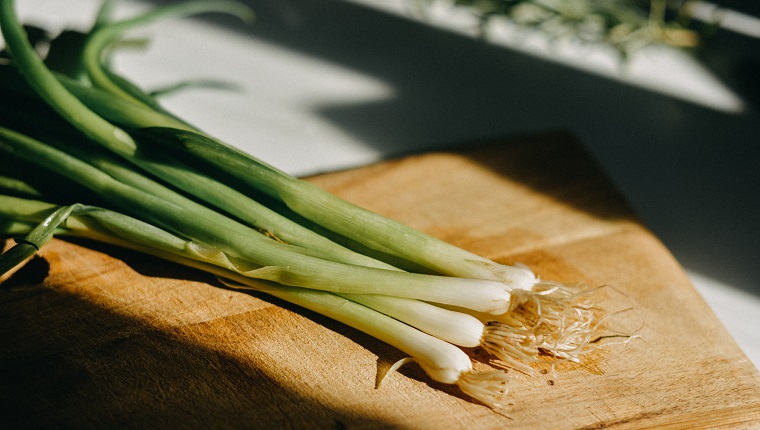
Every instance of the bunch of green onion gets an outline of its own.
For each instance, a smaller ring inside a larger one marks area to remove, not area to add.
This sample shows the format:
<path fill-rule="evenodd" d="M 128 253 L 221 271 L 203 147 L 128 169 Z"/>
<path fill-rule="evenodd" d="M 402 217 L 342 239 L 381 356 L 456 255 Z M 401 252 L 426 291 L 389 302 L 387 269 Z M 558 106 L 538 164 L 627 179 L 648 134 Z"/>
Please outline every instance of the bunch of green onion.
<path fill-rule="evenodd" d="M 155 99 L 107 67 L 109 50 L 129 28 L 164 18 L 206 12 L 230 13 L 247 20 L 252 11 L 235 2 L 205 0 L 160 7 L 126 20 L 111 20 L 107 1 L 91 30 L 74 44 L 52 45 L 46 58 L 42 58 L 15 15 L 13 0 L 0 1 L 0 23 L 9 59 L 0 65 L 0 93 L 15 104 L 0 104 L 0 233 L 16 238 L 17 244 L 0 256 L 0 275 L 16 269 L 55 235 L 82 237 L 129 248 L 213 273 L 231 287 L 264 292 L 333 318 L 400 349 L 414 361 L 435 381 L 457 385 L 476 400 L 495 408 L 507 405 L 508 384 L 505 369 L 477 373 L 466 350 L 480 346 L 509 367 L 530 375 L 542 356 L 576 361 L 597 338 L 602 314 L 583 289 L 539 280 L 528 268 L 499 264 L 353 205 L 211 137 L 162 108 Z"/>

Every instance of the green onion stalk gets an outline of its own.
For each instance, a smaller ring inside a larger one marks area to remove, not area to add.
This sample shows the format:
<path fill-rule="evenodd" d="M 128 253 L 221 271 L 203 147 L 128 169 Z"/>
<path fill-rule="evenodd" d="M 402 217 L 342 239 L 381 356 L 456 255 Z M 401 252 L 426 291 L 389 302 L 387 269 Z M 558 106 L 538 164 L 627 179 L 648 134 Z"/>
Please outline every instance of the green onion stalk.
<path fill-rule="evenodd" d="M 577 361 L 597 339 L 605 315 L 582 289 L 539 280 L 528 268 L 497 263 L 352 204 L 210 136 L 163 109 L 153 97 L 106 67 L 109 51 L 128 29 L 156 20 L 205 12 L 224 12 L 246 19 L 253 15 L 248 8 L 232 1 L 202 0 L 161 7 L 122 21 L 108 20 L 108 1 L 83 44 L 72 48 L 82 63 L 67 74 L 42 61 L 15 15 L 13 0 L 0 1 L 0 25 L 11 63 L 0 65 L 0 93 L 31 105 L 37 117 L 0 106 L 0 155 L 6 164 L 35 166 L 33 176 L 5 167 L 0 176 L 0 234 L 17 237 L 17 244 L 0 257 L 0 275 L 12 270 L 35 253 L 55 235 L 80 236 L 121 246 L 217 274 L 228 286 L 264 292 L 331 317 L 390 344 L 409 354 L 434 380 L 456 385 L 492 408 L 505 405 L 506 379 L 502 372 L 475 372 L 464 348 L 482 347 L 513 368 L 529 375 L 543 356 Z M 48 183 L 66 184 L 66 197 L 55 196 Z"/>

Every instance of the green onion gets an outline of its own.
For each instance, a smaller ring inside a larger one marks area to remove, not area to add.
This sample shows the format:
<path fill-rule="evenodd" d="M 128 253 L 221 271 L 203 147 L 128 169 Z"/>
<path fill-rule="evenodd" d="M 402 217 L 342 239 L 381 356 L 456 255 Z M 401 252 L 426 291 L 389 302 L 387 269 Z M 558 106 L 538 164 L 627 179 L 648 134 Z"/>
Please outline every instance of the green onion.
<path fill-rule="evenodd" d="M 513 301 L 508 312 L 499 318 L 504 322 L 490 321 L 485 324 L 471 315 L 442 308 L 421 301 L 383 295 L 342 294 L 344 297 L 395 318 L 450 343 L 469 348 L 480 346 L 513 367 L 526 373 L 533 372 L 527 363 L 535 363 L 540 352 L 549 352 L 556 357 L 576 360 L 596 336 L 599 323 L 589 302 L 589 296 L 578 289 L 574 292 L 567 287 L 550 283 L 541 283 L 543 288 L 538 295 L 522 291 L 512 292 L 518 299 Z M 203 256 L 201 260 L 215 264 L 232 272 L 239 282 L 244 283 L 238 275 L 247 275 L 223 253 L 195 242 L 187 242 L 181 239 L 163 240 L 171 245 L 168 250 L 176 254 L 190 251 L 192 259 Z M 140 244 L 149 239 L 145 246 L 158 247 L 152 242 L 157 237 L 172 237 L 146 224 L 143 230 L 137 229 L 128 230 L 125 241 Z M 17 208 L 15 212 L 7 212 L 24 220 L 37 219 L 29 215 L 29 204 L 21 205 L 22 199 L 6 203 L 7 208 Z M 35 213 L 43 212 L 48 206 L 33 207 Z M 37 240 L 26 238 L 39 248 L 43 245 Z M 220 274 L 206 266 L 205 270 Z M 127 231 L 124 227 L 119 227 L 117 231 Z M 567 307 L 568 302 L 574 302 L 572 307 Z M 98 214 L 111 212 L 100 210 Z M 72 214 L 69 207 L 66 213 Z M 227 272 L 226 277 L 234 276 Z M 124 246 L 123 241 L 116 244 Z"/>
<path fill-rule="evenodd" d="M 0 66 L 0 92 L 20 101 L 21 110 L 0 103 L 0 149 L 3 171 L 0 180 L 0 194 L 0 234 L 18 236 L 17 244 L 0 256 L 0 275 L 7 273 L 38 251 L 54 235 L 78 236 L 121 246 L 215 274 L 228 286 L 266 293 L 326 315 L 403 350 L 436 381 L 457 385 L 467 394 L 492 407 L 503 407 L 507 388 L 504 372 L 475 372 L 464 348 L 482 348 L 526 375 L 543 356 L 576 361 L 593 347 L 605 317 L 588 290 L 539 280 L 528 268 L 499 264 L 347 202 L 303 180 L 294 177 L 203 132 L 161 108 L 154 98 L 105 66 L 107 52 L 128 29 L 163 18 L 215 11 L 247 18 L 251 10 L 235 2 L 205 0 L 160 7 L 130 19 L 109 22 L 110 1 L 104 5 L 85 43 L 77 48 L 82 60 L 64 75 L 51 71 L 32 47 L 15 15 L 12 0 L 1 0 L 0 23 L 12 64 Z M 59 184 L 69 192 L 60 194 L 53 184 Z M 21 169 L 5 168 L 12 165 L 33 166 Z"/>

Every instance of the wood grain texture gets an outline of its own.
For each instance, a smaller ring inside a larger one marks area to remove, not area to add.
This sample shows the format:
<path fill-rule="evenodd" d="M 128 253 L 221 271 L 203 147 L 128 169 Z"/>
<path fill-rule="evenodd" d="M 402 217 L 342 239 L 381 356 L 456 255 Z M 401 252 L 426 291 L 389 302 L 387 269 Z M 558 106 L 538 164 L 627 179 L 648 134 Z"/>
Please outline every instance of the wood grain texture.
<path fill-rule="evenodd" d="M 747 429 L 760 427 L 760 376 L 690 284 L 677 262 L 656 238 L 643 227 L 574 139 L 558 133 L 465 148 L 457 152 L 439 152 L 412 156 L 367 167 L 309 178 L 347 199 L 502 263 L 527 263 L 544 279 L 612 286 L 637 307 L 630 319 L 645 322 L 634 341 L 592 354 L 584 364 L 559 364 L 555 373 L 529 379 L 516 373 L 512 379 L 512 405 L 508 418 L 468 399 L 456 389 L 432 382 L 413 364 L 386 378 L 380 389 L 374 389 L 377 377 L 404 354 L 350 328 L 276 300 L 224 289 L 206 274 L 103 245 L 55 240 L 0 287 L 0 428 L 66 427 L 71 428 L 217 428 L 370 429 L 383 428 L 446 429 L 535 428 L 572 429 L 710 428 Z M 485 362 L 479 368 L 498 367 L 498 362 Z M 485 355 L 474 349 L 472 356 L 481 361 Z"/>

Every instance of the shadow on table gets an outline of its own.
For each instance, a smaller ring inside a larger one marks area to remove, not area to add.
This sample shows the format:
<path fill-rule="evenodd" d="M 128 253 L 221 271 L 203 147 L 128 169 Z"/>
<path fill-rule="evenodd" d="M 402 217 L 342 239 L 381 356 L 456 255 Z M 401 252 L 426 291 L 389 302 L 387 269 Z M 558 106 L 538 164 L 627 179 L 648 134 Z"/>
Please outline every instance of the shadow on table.
<path fill-rule="evenodd" d="M 192 327 L 160 328 L 108 309 L 101 304 L 39 283 L 47 275 L 48 265 L 44 258 L 37 257 L 0 286 L 0 400 L 3 404 L 2 420 L 5 428 L 317 428 L 387 428 L 390 424 L 351 410 L 337 410 L 315 399 L 307 398 L 275 380 L 260 367 L 203 345 L 192 337 Z M 169 264 L 155 265 L 155 259 L 101 245 L 93 245 L 98 249 L 111 253 L 145 275 L 213 281 L 208 275 Z M 382 356 L 393 358 L 394 351 L 382 351 L 383 344 L 345 327 L 315 315 L 306 316 L 353 339 Z"/>

